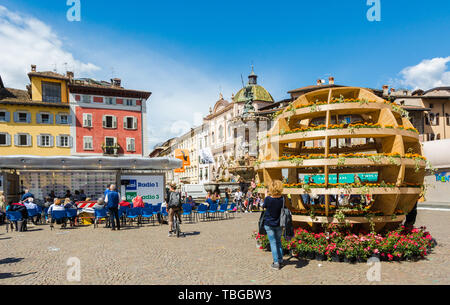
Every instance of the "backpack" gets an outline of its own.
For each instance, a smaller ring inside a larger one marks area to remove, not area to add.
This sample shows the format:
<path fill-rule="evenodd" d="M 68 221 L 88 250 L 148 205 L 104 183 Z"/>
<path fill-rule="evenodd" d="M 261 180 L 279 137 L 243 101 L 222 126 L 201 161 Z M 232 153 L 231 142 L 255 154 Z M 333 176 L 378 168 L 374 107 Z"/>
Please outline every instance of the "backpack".
<path fill-rule="evenodd" d="M 181 207 L 182 205 L 181 198 L 181 194 L 178 192 L 171 192 L 169 198 L 168 207 L 171 208 Z"/>
<path fill-rule="evenodd" d="M 286 209 L 284 202 L 284 196 L 283 198 L 283 207 L 281 211 L 280 218 L 280 226 L 285 229 L 284 230 L 284 236 L 287 238 L 294 236 L 294 231 L 292 221 L 292 214 L 288 207 Z"/>

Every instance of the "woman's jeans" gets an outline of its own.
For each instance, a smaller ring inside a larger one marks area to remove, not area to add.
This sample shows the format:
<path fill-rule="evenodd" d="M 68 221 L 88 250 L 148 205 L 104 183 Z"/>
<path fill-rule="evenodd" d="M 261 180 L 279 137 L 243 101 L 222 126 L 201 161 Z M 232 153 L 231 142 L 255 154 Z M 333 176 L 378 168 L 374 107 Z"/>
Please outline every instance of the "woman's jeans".
<path fill-rule="evenodd" d="M 270 243 L 274 263 L 281 263 L 283 260 L 283 251 L 281 243 L 282 229 L 281 227 L 273 227 L 267 226 L 265 225 L 264 227 L 267 233 L 268 238 Z"/>

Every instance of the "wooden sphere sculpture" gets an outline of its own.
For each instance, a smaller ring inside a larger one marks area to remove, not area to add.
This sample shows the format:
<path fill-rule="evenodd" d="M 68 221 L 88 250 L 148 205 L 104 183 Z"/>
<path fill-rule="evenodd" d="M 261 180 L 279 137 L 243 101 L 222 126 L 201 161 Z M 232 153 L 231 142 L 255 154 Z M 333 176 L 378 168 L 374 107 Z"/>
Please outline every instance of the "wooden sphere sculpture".
<path fill-rule="evenodd" d="M 276 114 L 275 124 L 268 134 L 265 145 L 265 151 L 256 166 L 259 181 L 258 192 L 266 195 L 267 187 L 273 180 L 284 180 L 284 195 L 290 195 L 287 203 L 293 214 L 293 221 L 303 227 L 317 228 L 324 223 L 351 223 L 368 230 L 392 229 L 401 223 L 412 209 L 421 196 L 425 173 L 426 162 L 423 156 L 418 132 L 409 121 L 407 113 L 399 106 L 377 96 L 367 89 L 354 87 L 333 87 L 314 91 L 301 96 L 283 110 Z"/>

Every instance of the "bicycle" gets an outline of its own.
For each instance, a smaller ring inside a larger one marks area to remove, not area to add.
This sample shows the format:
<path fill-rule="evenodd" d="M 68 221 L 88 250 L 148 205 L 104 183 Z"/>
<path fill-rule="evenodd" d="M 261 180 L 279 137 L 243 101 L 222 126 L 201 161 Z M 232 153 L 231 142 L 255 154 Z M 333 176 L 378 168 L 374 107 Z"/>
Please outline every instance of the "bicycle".
<path fill-rule="evenodd" d="M 177 238 L 181 236 L 179 235 L 183 235 L 184 237 L 184 233 L 181 232 L 180 226 L 180 222 L 179 217 L 180 217 L 179 212 L 181 211 L 177 210 L 174 214 L 173 216 L 174 220 L 173 218 L 172 232 L 175 232 L 177 237 Z"/>

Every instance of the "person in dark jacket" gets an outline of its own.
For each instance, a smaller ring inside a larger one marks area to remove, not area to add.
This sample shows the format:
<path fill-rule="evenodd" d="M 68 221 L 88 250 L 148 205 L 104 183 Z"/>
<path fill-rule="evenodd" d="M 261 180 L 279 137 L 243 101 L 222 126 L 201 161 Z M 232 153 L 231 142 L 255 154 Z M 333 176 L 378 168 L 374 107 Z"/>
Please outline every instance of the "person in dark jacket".
<path fill-rule="evenodd" d="M 119 218 L 118 209 L 120 198 L 119 194 L 116 190 L 116 186 L 115 184 L 111 184 L 109 192 L 106 193 L 107 201 L 107 207 L 110 213 L 110 221 L 112 230 L 116 230 L 116 223 L 117 225 L 117 230 L 120 230 L 120 223 Z"/>
<path fill-rule="evenodd" d="M 266 210 L 264 217 L 264 227 L 267 233 L 268 238 L 270 243 L 273 260 L 272 268 L 279 270 L 283 264 L 283 251 L 281 243 L 282 229 L 280 225 L 280 221 L 281 211 L 283 207 L 284 203 L 284 198 L 282 197 L 283 187 L 283 183 L 279 180 L 274 180 L 269 186 L 268 190 L 268 194 L 264 201 L 263 206 Z"/>
<path fill-rule="evenodd" d="M 30 189 L 25 189 L 25 193 L 23 194 L 21 198 L 21 202 L 22 202 L 26 200 L 31 197 L 34 199 L 35 199 L 34 195 L 28 190 Z"/>

